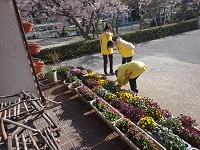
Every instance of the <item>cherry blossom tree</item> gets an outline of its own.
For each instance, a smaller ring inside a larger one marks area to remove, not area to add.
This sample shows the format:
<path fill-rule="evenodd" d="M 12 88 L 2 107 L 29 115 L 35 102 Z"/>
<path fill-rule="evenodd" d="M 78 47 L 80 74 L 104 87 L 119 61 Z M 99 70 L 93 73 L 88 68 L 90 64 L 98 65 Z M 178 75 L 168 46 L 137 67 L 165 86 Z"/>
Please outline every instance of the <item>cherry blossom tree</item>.
<path fill-rule="evenodd" d="M 24 15 L 30 15 L 34 16 L 39 14 L 46 15 L 50 18 L 55 19 L 60 22 L 66 21 L 67 19 L 71 20 L 74 24 L 79 30 L 81 35 L 86 39 L 92 39 L 89 35 L 90 31 L 92 27 L 92 25 L 96 31 L 98 28 L 98 20 L 102 12 L 107 12 L 112 14 L 116 14 L 122 11 L 125 11 L 126 7 L 119 1 L 121 0 L 17 0 L 18 6 Z M 95 20 L 96 22 L 96 27 L 95 24 Z"/>

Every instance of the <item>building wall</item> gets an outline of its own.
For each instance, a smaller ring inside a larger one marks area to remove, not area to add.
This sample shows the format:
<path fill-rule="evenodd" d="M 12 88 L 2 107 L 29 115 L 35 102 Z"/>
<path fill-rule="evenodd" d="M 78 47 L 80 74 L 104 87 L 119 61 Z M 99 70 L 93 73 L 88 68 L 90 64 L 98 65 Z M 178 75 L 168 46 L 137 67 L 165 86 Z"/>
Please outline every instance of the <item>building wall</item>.
<path fill-rule="evenodd" d="M 29 63 L 28 54 L 26 50 L 25 45 L 18 21 L 17 22 L 17 17 L 15 13 L 15 10 L 13 5 L 12 0 L 1 0 L 0 3 L 0 96 L 13 94 L 18 93 L 22 90 L 31 90 L 31 93 L 36 94 L 34 95 L 38 96 L 37 88 L 34 79 Z M 0 103 L 1 102 L 5 99 L 0 99 Z"/>

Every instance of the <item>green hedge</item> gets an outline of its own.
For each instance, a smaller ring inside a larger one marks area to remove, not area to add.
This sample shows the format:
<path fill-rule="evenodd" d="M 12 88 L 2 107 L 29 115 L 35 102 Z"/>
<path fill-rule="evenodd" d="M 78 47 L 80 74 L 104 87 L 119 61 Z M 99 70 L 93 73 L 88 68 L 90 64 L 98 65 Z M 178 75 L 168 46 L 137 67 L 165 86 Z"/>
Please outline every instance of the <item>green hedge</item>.
<path fill-rule="evenodd" d="M 190 20 L 173 24 L 171 24 L 163 26 L 154 27 L 138 31 L 137 31 L 133 33 L 129 33 L 120 35 L 123 39 L 135 43 L 133 42 L 138 43 L 151 40 L 157 39 L 171 35 L 177 34 L 192 30 L 196 29 L 196 19 L 191 19 L 193 20 Z"/>
<path fill-rule="evenodd" d="M 181 22 L 173 24 L 162 26 L 155 27 L 137 31 L 131 32 L 124 34 L 118 35 L 121 37 L 125 40 L 134 43 L 138 43 L 151 40 L 157 39 L 168 36 L 168 35 L 172 35 L 196 29 L 196 19 L 192 19 L 190 20 Z M 40 58 L 46 63 L 48 63 L 52 61 L 46 56 L 47 54 L 52 52 L 53 51 L 57 52 L 59 55 L 59 60 L 61 61 L 74 58 L 80 57 L 80 56 L 92 54 L 100 52 L 100 47 L 99 40 L 93 40 L 89 41 L 83 41 L 74 43 L 67 45 L 47 49 L 43 49 L 39 54 L 35 55 L 35 57 Z"/>

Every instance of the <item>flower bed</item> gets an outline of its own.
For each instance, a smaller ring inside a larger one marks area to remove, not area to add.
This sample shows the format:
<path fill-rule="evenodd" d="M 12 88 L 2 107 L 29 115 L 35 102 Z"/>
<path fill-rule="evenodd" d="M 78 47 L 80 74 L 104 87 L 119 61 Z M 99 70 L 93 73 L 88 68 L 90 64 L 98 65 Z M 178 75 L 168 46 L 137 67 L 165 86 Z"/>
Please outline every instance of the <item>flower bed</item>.
<path fill-rule="evenodd" d="M 115 100 L 117 97 L 115 94 L 109 92 L 105 93 L 105 94 L 103 98 L 106 102 L 109 102 Z"/>
<path fill-rule="evenodd" d="M 191 145 L 190 145 L 183 140 L 178 136 L 174 134 L 173 133 L 171 130 L 165 127 L 163 127 L 159 125 L 160 126 L 157 126 L 153 132 L 153 136 L 154 134 L 157 140 L 158 139 L 159 142 L 160 140 L 160 143 L 168 149 L 179 150 L 189 150 L 191 147 Z"/>
<path fill-rule="evenodd" d="M 90 88 L 91 89 L 95 86 L 99 86 L 100 85 L 99 82 L 94 79 L 93 79 L 86 77 L 82 79 L 83 84 L 84 84 Z"/>
<path fill-rule="evenodd" d="M 123 116 L 122 114 L 121 114 L 114 108 L 105 101 L 103 99 L 99 98 L 95 99 L 97 100 L 91 101 L 90 105 L 91 103 L 91 105 L 94 109 L 98 116 L 100 116 L 101 119 L 112 129 L 114 129 L 113 126 L 116 121 L 124 117 Z"/>
<path fill-rule="evenodd" d="M 87 74 L 87 70 L 84 68 L 79 66 L 79 67 L 71 69 L 70 68 L 70 72 L 72 72 L 72 74 L 76 76 L 80 79 L 84 79 L 82 78 Z"/>
<path fill-rule="evenodd" d="M 96 99 L 97 95 L 89 88 L 86 86 L 84 85 L 82 86 L 78 88 L 77 87 L 77 92 L 79 96 L 85 103 L 89 103 L 89 101 L 91 101 L 95 99 Z"/>
<path fill-rule="evenodd" d="M 179 117 L 175 118 L 166 118 L 160 121 L 159 124 L 172 130 L 173 132 L 174 133 L 178 135 L 184 140 L 190 144 L 194 147 L 199 148 L 200 150 L 200 130 L 195 127 L 197 125 L 195 121 L 195 120 L 188 116 L 181 114 Z"/>
<path fill-rule="evenodd" d="M 117 86 L 114 81 L 109 81 L 106 77 L 95 73 L 91 71 L 81 67 L 77 67 L 70 70 L 73 74 L 78 76 L 87 86 L 82 87 L 78 89 L 78 93 L 81 98 L 86 102 L 91 101 L 90 103 L 93 108 L 98 115 L 113 129 L 113 125 L 115 121 L 124 116 L 128 118 L 135 123 L 140 120 L 141 125 L 139 125 L 142 129 L 165 146 L 168 149 L 178 150 L 181 149 L 187 149 L 192 145 L 193 147 L 200 148 L 200 130 L 195 127 L 196 125 L 195 121 L 190 117 L 182 115 L 177 118 L 173 118 L 171 111 L 167 109 L 162 109 L 159 104 L 152 99 L 146 97 L 142 98 L 138 96 L 133 96 L 133 94 L 129 91 Z M 98 100 L 93 101 L 94 96 L 90 96 L 94 92 Z M 73 85 L 78 86 L 78 83 L 73 83 Z M 158 125 L 157 123 L 161 124 L 162 126 Z M 120 111 L 123 115 L 119 114 Z M 145 117 L 142 120 L 141 117 Z M 135 136 L 131 138 L 136 138 Z M 125 134 L 122 136 L 126 136 Z"/>
<path fill-rule="evenodd" d="M 118 133 L 120 137 L 131 149 L 136 150 L 159 150 L 165 150 L 165 148 L 152 138 L 148 135 L 142 130 L 129 120 L 125 118 L 122 119 L 118 121 L 114 124 L 114 128 Z"/>
<path fill-rule="evenodd" d="M 102 86 L 111 93 L 113 93 L 113 94 L 120 91 L 121 90 L 120 87 L 119 88 L 116 84 L 115 86 L 115 82 L 111 81 L 108 81 L 107 83 Z"/>
<path fill-rule="evenodd" d="M 167 149 L 180 150 L 189 150 L 190 147 L 191 149 L 191 145 L 186 142 L 177 135 L 174 134 L 171 129 L 169 129 L 160 125 L 156 124 L 153 118 L 148 116 L 144 118 L 143 118 L 139 121 L 138 126 L 140 127 L 147 133 L 152 137 L 155 139 Z"/>
<path fill-rule="evenodd" d="M 144 116 L 144 111 L 138 107 L 136 107 L 131 104 L 129 104 L 125 103 L 121 105 L 120 108 L 120 112 L 132 121 L 134 122 L 138 122 L 140 119 L 140 118 Z"/>
<path fill-rule="evenodd" d="M 105 93 L 109 92 L 106 90 L 101 86 L 96 86 L 92 88 L 92 91 L 96 93 L 97 96 L 98 94 L 98 96 L 103 98 L 105 94 Z"/>
<path fill-rule="evenodd" d="M 62 82 L 68 87 L 68 85 L 77 80 L 78 80 L 78 77 L 73 75 L 71 76 Z"/>
<path fill-rule="evenodd" d="M 79 80 L 77 80 L 68 85 L 68 89 L 70 89 L 70 90 L 73 94 L 77 94 L 77 88 L 83 86 L 82 82 Z"/>

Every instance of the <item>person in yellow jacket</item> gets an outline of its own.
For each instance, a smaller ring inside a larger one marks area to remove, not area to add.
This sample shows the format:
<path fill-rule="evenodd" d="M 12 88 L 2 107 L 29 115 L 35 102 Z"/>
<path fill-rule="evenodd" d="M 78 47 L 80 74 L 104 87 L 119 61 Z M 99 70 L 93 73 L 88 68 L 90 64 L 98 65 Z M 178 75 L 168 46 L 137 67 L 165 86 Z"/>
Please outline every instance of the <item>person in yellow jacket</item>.
<path fill-rule="evenodd" d="M 114 37 L 113 36 L 112 41 L 108 41 L 107 46 L 108 48 L 112 48 L 116 49 L 121 53 L 122 57 L 122 64 L 124 64 L 132 61 L 132 58 L 134 54 L 135 46 L 130 42 L 128 42 L 119 37 Z"/>
<path fill-rule="evenodd" d="M 125 85 L 129 82 L 131 90 L 132 90 L 134 94 L 138 93 L 137 85 L 136 81 L 139 76 L 145 71 L 149 68 L 142 62 L 140 61 L 133 61 L 122 65 L 117 68 L 119 69 L 115 71 L 116 77 L 117 75 L 117 80 L 119 85 Z"/>
<path fill-rule="evenodd" d="M 107 71 L 107 67 L 108 59 L 109 57 L 110 67 L 110 73 L 113 74 L 114 74 L 113 69 L 113 48 L 107 48 L 107 42 L 111 40 L 112 40 L 113 34 L 112 32 L 111 34 L 111 27 L 108 25 L 106 25 L 104 29 L 104 31 L 101 35 L 100 38 L 101 54 L 103 54 L 104 66 L 104 73 L 107 74 L 108 74 Z"/>

